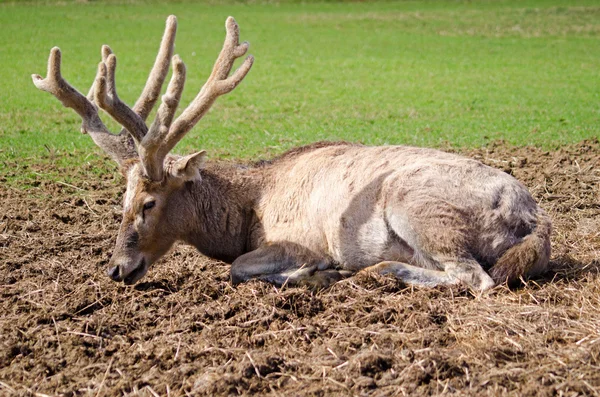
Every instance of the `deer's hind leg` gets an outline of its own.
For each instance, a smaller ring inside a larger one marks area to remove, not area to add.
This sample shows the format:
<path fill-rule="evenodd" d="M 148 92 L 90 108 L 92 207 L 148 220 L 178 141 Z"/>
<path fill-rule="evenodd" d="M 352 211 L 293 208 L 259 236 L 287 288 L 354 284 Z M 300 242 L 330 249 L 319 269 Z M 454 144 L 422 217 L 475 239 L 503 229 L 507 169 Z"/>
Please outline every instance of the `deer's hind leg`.
<path fill-rule="evenodd" d="M 411 257 L 398 260 L 392 257 L 390 261 L 374 265 L 373 270 L 380 270 L 387 273 L 393 273 L 408 283 L 431 286 L 463 283 L 471 288 L 482 291 L 494 287 L 495 283 L 478 262 L 474 259 L 469 250 L 471 238 L 474 232 L 469 214 L 459 208 L 440 200 L 425 199 L 419 200 L 413 200 L 393 212 L 389 213 L 387 219 L 390 235 L 394 236 L 395 242 L 400 241 L 406 246 L 410 247 Z"/>
<path fill-rule="evenodd" d="M 439 260 L 445 272 L 473 289 L 483 291 L 492 288 L 496 285 L 491 277 L 482 267 L 479 262 L 471 258 L 459 258 L 455 259 Z"/>
<path fill-rule="evenodd" d="M 431 287 L 442 285 L 452 285 L 463 283 L 469 287 L 481 291 L 489 289 L 495 286 L 494 282 L 491 278 L 475 260 L 462 259 L 439 262 L 439 268 L 444 270 L 437 270 L 420 267 L 401 262 L 391 261 L 385 261 L 364 269 L 363 271 L 373 271 L 383 274 L 392 274 L 408 284 L 419 285 Z"/>
<path fill-rule="evenodd" d="M 366 268 L 362 272 L 374 272 L 382 274 L 392 274 L 404 282 L 410 284 L 431 287 L 442 285 L 454 285 L 460 282 L 457 278 L 453 277 L 445 271 L 428 269 L 401 262 L 391 261 L 385 261 Z"/>
<path fill-rule="evenodd" d="M 238 257 L 233 263 L 231 269 L 231 280 L 234 285 L 251 279 L 259 279 L 279 286 L 286 285 L 292 286 L 305 285 L 313 289 L 322 289 L 352 274 L 350 271 L 334 269 L 333 261 L 318 255 L 304 247 L 290 242 L 282 242 L 266 244 L 255 250 Z"/>

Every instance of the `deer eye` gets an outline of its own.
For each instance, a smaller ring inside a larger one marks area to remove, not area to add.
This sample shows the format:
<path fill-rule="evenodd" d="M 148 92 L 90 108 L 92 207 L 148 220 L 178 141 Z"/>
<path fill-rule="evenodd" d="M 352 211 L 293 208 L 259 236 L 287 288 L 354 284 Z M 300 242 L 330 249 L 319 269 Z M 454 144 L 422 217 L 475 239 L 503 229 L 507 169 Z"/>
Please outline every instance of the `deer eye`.
<path fill-rule="evenodd" d="M 148 210 L 154 207 L 155 205 L 155 201 L 151 201 L 144 203 L 143 208 L 144 211 Z"/>

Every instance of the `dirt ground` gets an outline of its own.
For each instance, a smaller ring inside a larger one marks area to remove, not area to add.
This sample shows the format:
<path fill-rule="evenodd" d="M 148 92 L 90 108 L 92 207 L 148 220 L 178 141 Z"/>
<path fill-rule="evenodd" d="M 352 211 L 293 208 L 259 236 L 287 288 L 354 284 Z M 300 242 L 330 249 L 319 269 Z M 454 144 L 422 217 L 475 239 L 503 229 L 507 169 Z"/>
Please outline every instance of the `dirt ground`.
<path fill-rule="evenodd" d="M 180 246 L 151 269 L 147 277 L 134 288 L 111 282 L 105 274 L 119 224 L 123 186 L 115 171 L 92 171 L 102 160 L 91 160 L 79 168 L 63 170 L 79 178 L 76 184 L 41 182 L 26 192 L 0 183 L 0 395 L 139 395 L 152 396 L 264 394 L 271 395 L 495 395 L 567 396 L 600 394 L 600 279 L 598 275 L 600 242 L 600 142 L 588 141 L 550 152 L 534 148 L 513 148 L 499 143 L 463 153 L 510 173 L 527 185 L 534 196 L 549 213 L 554 223 L 552 273 L 512 290 L 502 286 L 481 296 L 460 287 L 427 289 L 406 286 L 392 278 L 373 276 L 351 277 L 318 294 L 301 288 L 278 289 L 268 284 L 253 281 L 233 288 L 228 281 L 228 265 L 202 257 L 190 247 Z"/>

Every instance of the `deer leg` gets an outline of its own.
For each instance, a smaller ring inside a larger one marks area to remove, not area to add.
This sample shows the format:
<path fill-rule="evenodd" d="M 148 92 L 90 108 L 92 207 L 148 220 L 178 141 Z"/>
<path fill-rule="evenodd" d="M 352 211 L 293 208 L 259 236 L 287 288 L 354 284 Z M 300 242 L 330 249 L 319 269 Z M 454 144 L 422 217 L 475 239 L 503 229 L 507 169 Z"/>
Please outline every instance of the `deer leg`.
<path fill-rule="evenodd" d="M 441 285 L 454 285 L 462 282 L 473 289 L 483 291 L 494 287 L 495 283 L 491 278 L 483 269 L 477 261 L 470 259 L 458 259 L 456 260 L 439 261 L 440 265 L 444 270 L 434 270 L 419 267 L 400 262 L 389 261 L 381 262 L 365 269 L 362 271 L 373 271 L 383 274 L 393 274 L 406 283 L 431 287 Z"/>
<path fill-rule="evenodd" d="M 457 284 L 461 281 L 444 271 L 428 269 L 415 266 L 400 262 L 390 261 L 385 261 L 366 268 L 361 271 L 366 272 L 376 272 L 382 274 L 392 274 L 401 280 L 409 284 L 419 285 L 423 286 L 432 287 L 440 285 L 453 285 Z"/>
<path fill-rule="evenodd" d="M 462 282 L 473 289 L 483 291 L 494 287 L 496 284 L 490 276 L 475 259 L 459 258 L 452 260 L 438 260 L 446 273 Z"/>
<path fill-rule="evenodd" d="M 255 250 L 238 257 L 233 263 L 231 269 L 231 282 L 235 284 L 252 279 L 259 279 L 279 286 L 286 285 L 294 286 L 305 285 L 313 289 L 322 289 L 352 274 L 352 272 L 332 268 L 332 262 L 327 260 L 300 246 L 290 243 L 264 245 Z"/>
<path fill-rule="evenodd" d="M 393 231 L 400 240 L 407 243 L 414 252 L 413 258 L 410 262 L 432 270 L 423 269 L 402 263 L 391 266 L 399 277 L 410 283 L 426 285 L 454 284 L 461 282 L 473 289 L 483 291 L 495 286 L 494 281 L 468 251 L 470 226 L 459 209 L 442 202 L 424 200 L 407 210 L 400 207 L 388 217 L 388 221 Z M 445 231 L 440 232 L 440 224 Z"/>

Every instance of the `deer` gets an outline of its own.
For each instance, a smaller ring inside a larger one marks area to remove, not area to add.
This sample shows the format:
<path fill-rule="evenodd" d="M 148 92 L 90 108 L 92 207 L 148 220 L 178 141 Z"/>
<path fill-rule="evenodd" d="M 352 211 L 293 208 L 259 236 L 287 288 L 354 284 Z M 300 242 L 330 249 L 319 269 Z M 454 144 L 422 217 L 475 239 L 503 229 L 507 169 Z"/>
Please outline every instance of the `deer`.
<path fill-rule="evenodd" d="M 107 273 L 112 280 L 130 285 L 144 278 L 150 267 L 178 242 L 191 245 L 206 256 L 230 264 L 230 280 L 234 284 L 256 279 L 280 286 L 304 286 L 323 289 L 340 280 L 364 271 L 392 275 L 410 285 L 429 287 L 462 284 L 477 292 L 539 275 L 549 270 L 551 219 L 521 183 L 507 173 L 470 158 L 433 149 L 404 146 L 368 146 L 346 142 L 319 142 L 295 148 L 268 161 L 237 165 L 208 160 L 205 150 L 183 156 L 170 153 L 177 143 L 199 122 L 219 96 L 229 93 L 239 85 L 251 69 L 254 59 L 250 54 L 232 74 L 233 62 L 247 53 L 249 42 L 239 42 L 239 27 L 232 17 L 226 18 L 226 38 L 209 77 L 187 108 L 175 119 L 187 72 L 182 59 L 173 53 L 177 24 L 176 16 L 169 16 L 155 62 L 138 100 L 131 108 L 118 98 L 115 79 L 116 58 L 109 46 L 103 45 L 96 76 L 87 97 L 71 86 L 61 75 L 61 50 L 55 46 L 50 52 L 46 78 L 32 74 L 34 86 L 55 96 L 66 107 L 72 108 L 82 119 L 81 133 L 87 133 L 102 150 L 117 162 L 126 183 L 122 219 Z M 111 133 L 99 118 L 99 108 L 123 126 L 119 133 Z M 157 101 L 171 66 L 172 75 L 152 123 L 148 126 L 145 122 Z"/>

